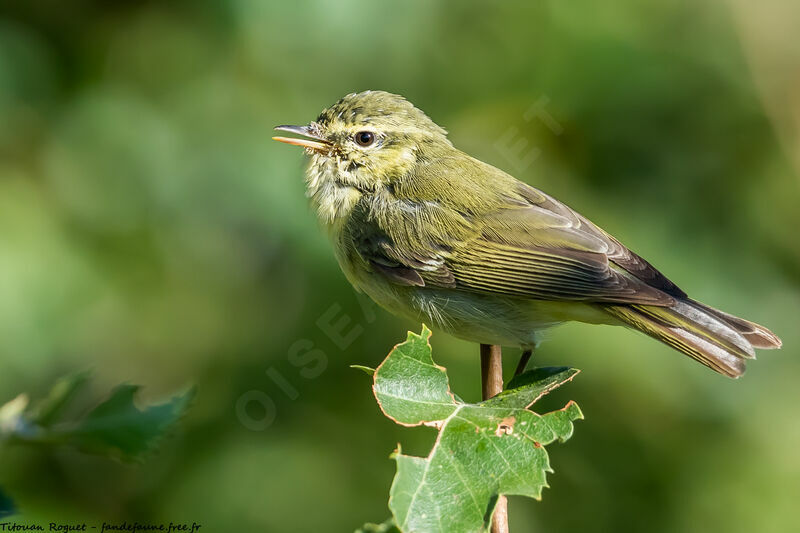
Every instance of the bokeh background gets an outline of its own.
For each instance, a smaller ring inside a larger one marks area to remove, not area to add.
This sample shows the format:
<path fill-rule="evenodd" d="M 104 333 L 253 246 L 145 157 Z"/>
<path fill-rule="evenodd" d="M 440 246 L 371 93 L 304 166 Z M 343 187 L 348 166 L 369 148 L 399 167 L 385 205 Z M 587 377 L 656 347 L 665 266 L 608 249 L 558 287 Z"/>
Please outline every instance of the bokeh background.
<path fill-rule="evenodd" d="M 641 335 L 615 328 L 569 325 L 556 330 L 536 356 L 540 364 L 570 364 L 584 370 L 578 379 L 546 400 L 542 408 L 557 408 L 573 398 L 586 414 L 569 443 L 550 447 L 555 472 L 541 502 L 511 498 L 513 531 L 785 532 L 797 527 L 800 486 L 800 177 L 800 60 L 798 3 L 782 0 L 568 2 L 363 2 L 3 0 L 0 4 L 0 404 L 21 392 L 42 395 L 56 378 L 74 370 L 93 368 L 96 399 L 120 382 L 142 383 L 146 399 L 157 400 L 196 382 L 198 399 L 179 429 L 147 463 L 133 467 L 63 449 L 0 449 L 0 485 L 17 499 L 24 521 L 197 521 L 208 531 L 346 531 L 389 516 L 386 501 L 395 466 L 388 456 L 399 441 L 410 453 L 425 454 L 435 433 L 398 427 L 379 413 L 366 377 L 349 364 L 375 365 L 415 325 L 363 304 L 341 274 L 304 196 L 301 150 L 270 141 L 275 124 L 305 123 L 347 92 L 378 88 L 403 94 L 448 129 L 456 146 L 566 201 L 647 258 L 698 299 L 769 326 L 785 340 L 782 352 L 762 352 L 743 380 L 729 381 Z M 434 356 L 449 369 L 455 391 L 467 399 L 479 398 L 478 347 L 435 332 Z M 509 372 L 518 352 L 506 350 Z"/>

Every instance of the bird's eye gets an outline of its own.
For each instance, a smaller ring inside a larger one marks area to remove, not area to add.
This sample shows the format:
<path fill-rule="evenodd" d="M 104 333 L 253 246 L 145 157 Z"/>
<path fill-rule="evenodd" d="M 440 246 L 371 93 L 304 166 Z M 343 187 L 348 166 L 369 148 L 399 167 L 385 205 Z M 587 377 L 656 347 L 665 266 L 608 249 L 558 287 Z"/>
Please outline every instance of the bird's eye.
<path fill-rule="evenodd" d="M 355 134 L 354 138 L 356 143 L 361 146 L 365 147 L 369 146 L 375 142 L 375 137 L 374 133 L 367 131 L 362 131 Z"/>

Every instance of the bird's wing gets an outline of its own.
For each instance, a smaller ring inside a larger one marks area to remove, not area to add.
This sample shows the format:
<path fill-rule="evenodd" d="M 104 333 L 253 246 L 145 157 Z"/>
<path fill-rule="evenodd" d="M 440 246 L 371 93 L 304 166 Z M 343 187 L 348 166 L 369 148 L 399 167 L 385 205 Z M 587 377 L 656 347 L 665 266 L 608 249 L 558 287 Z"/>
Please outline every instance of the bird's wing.
<path fill-rule="evenodd" d="M 615 239 L 564 205 L 541 192 L 518 181 L 514 195 L 495 207 L 480 214 L 458 214 L 469 229 L 460 228 L 457 237 L 442 229 L 453 225 L 436 222 L 440 210 L 452 217 L 453 213 L 431 203 L 400 223 L 407 227 L 416 225 L 413 239 L 372 231 L 357 244 L 358 251 L 375 272 L 400 285 L 436 287 L 541 300 L 670 305 L 685 294 L 646 261 L 626 248 Z M 437 231 L 426 231 L 431 226 Z"/>
<path fill-rule="evenodd" d="M 483 214 L 477 222 L 478 234 L 468 245 L 454 249 L 446 264 L 459 288 L 536 299 L 585 301 L 611 303 L 634 303 L 654 305 L 669 305 L 685 294 L 647 262 L 586 219 L 559 202 L 539 191 L 519 182 L 518 191 L 522 193 L 523 201 L 515 199 L 490 212 Z"/>

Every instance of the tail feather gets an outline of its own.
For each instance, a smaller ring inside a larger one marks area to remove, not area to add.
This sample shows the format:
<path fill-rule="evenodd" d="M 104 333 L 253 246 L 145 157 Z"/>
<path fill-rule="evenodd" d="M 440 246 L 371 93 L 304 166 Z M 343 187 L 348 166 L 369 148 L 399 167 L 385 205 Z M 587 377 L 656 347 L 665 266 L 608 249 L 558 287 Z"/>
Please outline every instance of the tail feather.
<path fill-rule="evenodd" d="M 778 348 L 781 344 L 780 339 L 764 327 L 717 310 L 689 299 L 680 299 L 672 307 L 664 307 L 633 305 L 604 305 L 603 309 L 626 324 L 653 337 L 724 375 L 736 378 L 745 372 L 745 360 L 755 358 L 754 348 Z"/>
<path fill-rule="evenodd" d="M 691 304 L 725 322 L 743 336 L 754 348 L 765 349 L 779 349 L 782 345 L 782 341 L 776 335 L 766 328 L 760 325 L 729 314 L 693 300 L 688 300 Z"/>

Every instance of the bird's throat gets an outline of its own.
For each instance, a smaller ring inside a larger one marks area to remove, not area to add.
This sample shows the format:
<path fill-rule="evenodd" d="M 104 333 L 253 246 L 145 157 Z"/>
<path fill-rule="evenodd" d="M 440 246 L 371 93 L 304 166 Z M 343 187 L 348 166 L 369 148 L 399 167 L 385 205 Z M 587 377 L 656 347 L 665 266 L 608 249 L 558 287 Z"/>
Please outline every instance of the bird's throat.
<path fill-rule="evenodd" d="M 320 157 L 314 156 L 308 169 L 306 182 L 307 194 L 311 199 L 320 221 L 325 225 L 329 226 L 346 219 L 349 214 L 361 198 L 363 194 L 355 184 L 349 184 L 348 176 L 343 176 L 341 171 L 333 161 L 324 160 Z"/>

